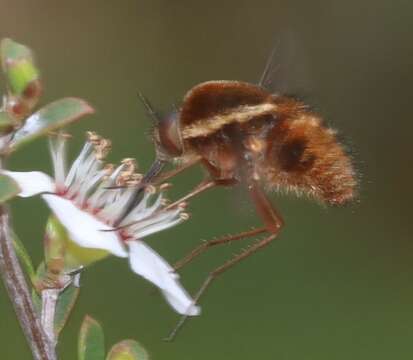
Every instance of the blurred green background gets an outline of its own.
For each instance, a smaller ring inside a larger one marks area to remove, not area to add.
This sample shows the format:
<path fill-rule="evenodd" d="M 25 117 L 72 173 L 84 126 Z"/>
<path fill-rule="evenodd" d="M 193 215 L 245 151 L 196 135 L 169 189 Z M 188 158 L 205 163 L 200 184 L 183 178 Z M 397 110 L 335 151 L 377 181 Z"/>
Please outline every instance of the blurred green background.
<path fill-rule="evenodd" d="M 123 157 L 136 156 L 144 170 L 155 156 L 149 136 L 150 123 L 136 97 L 138 89 L 148 96 L 156 107 L 167 111 L 195 84 L 210 79 L 234 79 L 256 82 L 277 34 L 293 32 L 295 53 L 288 57 L 291 68 L 281 74 L 313 104 L 340 133 L 351 150 L 361 179 L 359 200 L 345 208 L 324 208 L 307 200 L 274 194 L 272 198 L 282 212 L 287 224 L 278 242 L 241 264 L 217 281 L 202 300 L 203 315 L 191 321 L 173 344 L 161 341 L 179 319 L 146 282 L 132 274 L 124 260 L 111 258 L 84 272 L 80 301 L 59 345 L 61 360 L 76 360 L 76 336 L 83 317 L 87 312 L 104 324 L 108 346 L 124 338 L 136 338 L 146 346 L 154 359 L 278 359 L 282 360 L 363 359 L 413 359 L 413 252 L 411 211 L 413 170 L 412 144 L 413 34 L 413 2 L 407 0 L 289 1 L 191 1 L 185 0 L 61 1 L 1 0 L 0 37 L 10 37 L 29 46 L 35 51 L 46 88 L 42 103 L 73 94 L 85 98 L 97 108 L 97 114 L 73 127 L 72 156 L 79 150 L 85 130 L 93 129 L 113 140 L 114 148 L 109 160 L 118 161 Z M 182 226 L 148 238 L 148 242 L 173 263 L 203 239 L 246 229 L 259 222 L 241 190 L 218 189 L 193 201 L 189 207 L 193 218 Z M 13 202 L 14 225 L 37 262 L 42 258 L 42 236 L 48 211 L 39 198 Z M 0 293 L 0 359 L 30 359 L 30 355 L 3 289 Z M 214 249 L 182 271 L 183 280 L 188 289 L 195 291 L 210 269 L 222 262 L 243 244 Z M 45 140 L 36 142 L 14 157 L 10 165 L 14 170 L 51 169 Z M 190 189 L 203 176 L 199 168 L 175 179 L 174 198 Z"/>

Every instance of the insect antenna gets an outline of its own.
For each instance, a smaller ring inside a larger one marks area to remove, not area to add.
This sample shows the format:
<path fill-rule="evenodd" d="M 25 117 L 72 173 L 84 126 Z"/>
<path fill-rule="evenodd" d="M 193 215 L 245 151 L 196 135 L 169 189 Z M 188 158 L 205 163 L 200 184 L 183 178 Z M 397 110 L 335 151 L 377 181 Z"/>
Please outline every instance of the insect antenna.
<path fill-rule="evenodd" d="M 161 120 L 158 113 L 155 111 L 148 99 L 144 96 L 142 92 L 138 91 L 138 96 L 146 111 L 149 116 L 155 123 L 157 125 Z"/>

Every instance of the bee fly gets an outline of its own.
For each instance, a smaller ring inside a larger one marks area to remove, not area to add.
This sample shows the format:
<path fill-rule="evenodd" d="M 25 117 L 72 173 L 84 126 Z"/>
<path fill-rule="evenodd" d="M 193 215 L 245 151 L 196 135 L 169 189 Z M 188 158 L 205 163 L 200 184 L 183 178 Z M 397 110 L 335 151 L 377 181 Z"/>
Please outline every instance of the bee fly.
<path fill-rule="evenodd" d="M 195 86 L 185 95 L 181 108 L 167 118 L 158 119 L 154 134 L 157 153 L 157 158 L 147 176 L 147 182 L 155 179 L 166 162 L 173 161 L 179 164 L 176 168 L 160 176 L 157 181 L 163 181 L 198 163 L 206 169 L 208 177 L 188 194 L 167 207 L 172 207 L 208 189 L 219 186 L 245 185 L 258 215 L 264 223 L 262 227 L 202 243 L 175 265 L 176 271 L 210 247 L 262 234 L 267 234 L 248 248 L 211 272 L 194 297 L 195 303 L 214 279 L 237 263 L 270 244 L 278 235 L 284 223 L 281 216 L 268 199 L 265 190 L 285 190 L 308 195 L 326 204 L 342 205 L 354 198 L 356 183 L 355 175 L 350 158 L 337 140 L 334 130 L 323 125 L 321 117 L 306 105 L 292 97 L 273 94 L 263 88 L 270 72 L 270 60 L 258 85 L 237 81 L 208 81 Z M 167 339 L 172 339 L 185 321 L 184 316 Z M 156 116 L 148 102 L 142 98 L 150 114 Z"/>

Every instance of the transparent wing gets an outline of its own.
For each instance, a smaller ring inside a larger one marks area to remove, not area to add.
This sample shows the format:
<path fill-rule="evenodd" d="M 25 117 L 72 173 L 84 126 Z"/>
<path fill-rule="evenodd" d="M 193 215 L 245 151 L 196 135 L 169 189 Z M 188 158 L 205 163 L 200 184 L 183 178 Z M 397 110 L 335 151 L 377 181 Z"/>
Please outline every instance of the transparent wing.
<path fill-rule="evenodd" d="M 309 58 L 307 50 L 303 40 L 291 29 L 282 29 L 277 32 L 274 40 L 272 50 L 271 50 L 262 73 L 259 79 L 258 84 L 270 92 L 297 96 L 301 97 L 311 93 L 312 83 L 309 62 Z"/>

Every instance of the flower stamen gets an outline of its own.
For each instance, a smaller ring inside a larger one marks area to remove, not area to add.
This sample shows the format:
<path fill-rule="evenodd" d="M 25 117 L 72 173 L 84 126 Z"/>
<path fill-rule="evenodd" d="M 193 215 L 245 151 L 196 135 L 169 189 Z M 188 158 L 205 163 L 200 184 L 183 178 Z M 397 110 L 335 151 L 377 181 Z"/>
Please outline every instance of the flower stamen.
<path fill-rule="evenodd" d="M 180 313 L 190 315 L 198 315 L 200 310 L 190 306 L 193 301 L 178 282 L 178 276 L 167 262 L 141 240 L 147 236 L 174 226 L 188 219 L 190 215 L 183 210 L 188 206 L 186 202 L 175 203 L 173 207 L 166 206 L 165 192 L 172 185 L 165 183 L 158 187 L 142 183 L 143 175 L 136 172 L 137 166 L 136 161 L 131 158 L 124 159 L 119 166 L 103 163 L 110 150 L 112 141 L 103 138 L 94 132 L 87 132 L 87 141 L 67 172 L 66 169 L 66 134 L 58 134 L 50 139 L 50 147 L 55 175 L 55 179 L 41 172 L 4 172 L 17 182 L 21 190 L 21 196 L 26 197 L 40 194 L 68 232 L 70 239 L 80 247 L 103 250 L 120 257 L 128 257 L 133 271 L 158 286 L 171 306 Z M 128 214 L 116 225 L 125 208 L 130 208 Z M 112 191 L 107 188 L 118 187 Z"/>

